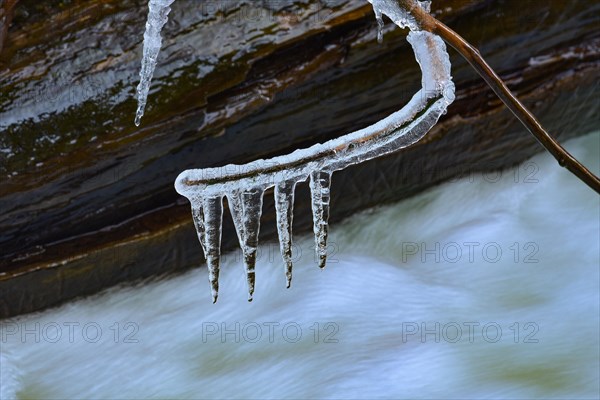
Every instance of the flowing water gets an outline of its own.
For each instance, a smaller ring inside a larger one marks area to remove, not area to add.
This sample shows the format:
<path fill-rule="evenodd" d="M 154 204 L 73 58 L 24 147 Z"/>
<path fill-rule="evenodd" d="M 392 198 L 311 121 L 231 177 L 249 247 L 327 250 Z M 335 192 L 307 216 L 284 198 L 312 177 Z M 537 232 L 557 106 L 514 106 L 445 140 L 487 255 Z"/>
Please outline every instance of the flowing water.
<path fill-rule="evenodd" d="M 255 302 L 246 303 L 242 257 L 238 254 L 224 255 L 220 281 L 221 300 L 213 306 L 206 268 L 199 268 L 182 275 L 129 288 L 118 288 L 41 313 L 1 322 L 1 398 L 79 399 L 88 398 L 344 398 L 595 398 L 599 397 L 600 199 L 544 153 L 511 170 L 483 175 L 470 174 L 398 204 L 370 210 L 331 227 L 327 269 L 319 271 L 311 237 L 299 238 L 293 249 L 294 278 L 291 290 L 285 289 L 285 270 L 277 244 L 264 243 L 257 253 Z M 600 133 L 567 142 L 567 148 L 598 174 L 600 167 Z"/>

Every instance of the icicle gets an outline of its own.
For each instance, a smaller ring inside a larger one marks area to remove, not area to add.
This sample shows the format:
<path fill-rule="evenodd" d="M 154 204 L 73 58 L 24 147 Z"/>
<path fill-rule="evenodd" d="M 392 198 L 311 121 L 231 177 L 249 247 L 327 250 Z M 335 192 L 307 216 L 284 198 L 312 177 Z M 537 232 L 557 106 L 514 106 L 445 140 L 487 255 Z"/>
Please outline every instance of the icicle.
<path fill-rule="evenodd" d="M 329 216 L 331 173 L 324 171 L 313 171 L 310 175 L 310 185 L 313 216 L 313 228 L 315 237 L 316 253 L 318 258 L 319 266 L 322 270 L 326 266 L 327 249 L 328 223 Z"/>
<path fill-rule="evenodd" d="M 140 82 L 137 88 L 137 92 L 138 106 L 135 121 L 136 126 L 139 126 L 144 112 L 151 82 L 157 62 L 158 55 L 162 45 L 161 31 L 168 19 L 168 15 L 171 10 L 170 6 L 175 0 L 150 0 L 148 5 L 149 11 L 144 38 L 144 43 L 142 65 L 140 73 Z"/>
<path fill-rule="evenodd" d="M 377 8 L 373 4 L 373 8 L 378 26 L 377 33 L 377 40 L 379 44 L 383 43 L 383 36 L 384 22 L 382 12 Z"/>
<path fill-rule="evenodd" d="M 258 245 L 258 240 L 263 201 L 264 188 L 254 188 L 246 191 L 235 191 L 227 195 L 229 206 L 243 254 L 248 284 L 248 300 L 252 302 L 255 284 L 255 272 L 256 256 Z"/>
<path fill-rule="evenodd" d="M 297 181 L 291 180 L 281 182 L 275 186 L 275 204 L 277 220 L 277 225 L 281 254 L 285 265 L 285 269 L 287 288 L 291 286 L 293 264 L 292 261 L 292 227 L 293 217 L 294 193 Z"/>
<path fill-rule="evenodd" d="M 192 201 L 192 214 L 199 240 L 202 246 L 207 264 L 212 294 L 213 303 L 217 302 L 219 285 L 220 257 L 222 226 L 222 216 L 223 212 L 222 203 L 222 197 L 201 199 L 203 198 L 199 198 Z"/>

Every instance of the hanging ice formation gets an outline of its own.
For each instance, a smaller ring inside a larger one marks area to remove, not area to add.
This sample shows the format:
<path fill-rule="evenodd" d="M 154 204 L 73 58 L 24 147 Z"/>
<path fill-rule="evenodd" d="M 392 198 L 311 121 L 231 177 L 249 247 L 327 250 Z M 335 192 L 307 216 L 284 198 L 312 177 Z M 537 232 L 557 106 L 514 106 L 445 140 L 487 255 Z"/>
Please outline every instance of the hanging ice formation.
<path fill-rule="evenodd" d="M 158 55 L 162 45 L 161 31 L 168 19 L 168 15 L 171 11 L 170 6 L 175 0 L 149 0 L 149 10 L 144 39 L 142 65 L 140 73 L 140 82 L 137 88 L 137 92 L 138 106 L 135 119 L 136 126 L 139 126 L 144 112 L 151 82 L 157 62 Z"/>
<path fill-rule="evenodd" d="M 242 250 L 249 290 L 250 301 L 254 290 L 256 256 L 263 196 L 267 189 L 274 187 L 278 233 L 288 286 L 292 276 L 292 226 L 295 185 L 308 179 L 311 193 L 316 253 L 321 269 L 326 265 L 330 190 L 332 173 L 348 166 L 378 157 L 412 145 L 423 137 L 437 122 L 440 117 L 454 100 L 454 85 L 451 78 L 451 65 L 442 39 L 435 35 L 418 29 L 413 17 L 393 0 L 369 0 L 373 5 L 378 20 L 385 13 L 396 25 L 411 29 L 408 38 L 422 71 L 422 89 L 416 93 L 405 107 L 373 125 L 324 143 L 267 160 L 257 160 L 244 165 L 229 165 L 225 167 L 188 170 L 181 173 L 174 184 L 177 192 L 189 199 L 198 236 L 206 257 L 213 297 L 213 301 L 217 301 L 223 207 L 223 197 L 227 199 Z M 429 2 L 420 2 L 421 7 L 429 12 Z"/>

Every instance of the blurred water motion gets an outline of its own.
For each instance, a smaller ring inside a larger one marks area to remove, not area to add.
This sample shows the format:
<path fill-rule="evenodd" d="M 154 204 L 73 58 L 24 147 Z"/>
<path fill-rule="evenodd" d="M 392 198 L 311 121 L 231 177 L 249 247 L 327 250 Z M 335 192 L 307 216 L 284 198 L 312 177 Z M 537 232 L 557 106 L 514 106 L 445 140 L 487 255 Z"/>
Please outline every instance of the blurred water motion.
<path fill-rule="evenodd" d="M 512 170 L 482 175 L 471 174 L 398 204 L 368 211 L 331 227 L 330 261 L 325 272 L 317 269 L 310 236 L 297 241 L 293 288 L 286 291 L 284 270 L 276 244 L 263 244 L 257 268 L 257 295 L 250 305 L 245 298 L 245 279 L 239 254 L 226 254 L 221 279 L 221 298 L 215 306 L 211 302 L 206 268 L 132 288 L 115 289 L 38 314 L 2 321 L 1 398 L 228 398 L 597 398 L 599 391 L 599 242 L 600 201 L 597 195 L 543 153 Z M 567 142 L 568 149 L 597 174 L 600 167 L 599 133 Z"/>

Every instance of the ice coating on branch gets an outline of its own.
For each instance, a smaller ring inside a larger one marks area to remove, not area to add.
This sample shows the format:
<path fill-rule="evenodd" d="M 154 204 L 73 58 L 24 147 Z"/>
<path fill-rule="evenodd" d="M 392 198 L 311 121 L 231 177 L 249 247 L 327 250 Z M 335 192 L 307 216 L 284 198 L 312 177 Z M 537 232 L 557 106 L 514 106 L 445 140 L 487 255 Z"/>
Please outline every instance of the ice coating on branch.
<path fill-rule="evenodd" d="M 138 106 L 135 121 L 136 126 L 140 125 L 145 108 L 151 82 L 157 62 L 157 60 L 162 44 L 161 32 L 168 19 L 168 15 L 171 10 L 170 6 L 175 0 L 149 0 L 148 6 L 149 10 L 144 37 L 144 43 L 142 63 L 140 74 L 140 82 L 137 88 L 137 92 Z"/>
<path fill-rule="evenodd" d="M 233 220 L 243 255 L 248 286 L 248 301 L 252 301 L 253 297 L 255 282 L 255 271 L 256 257 L 258 246 L 258 240 L 262 211 L 264 188 L 259 187 L 246 190 L 237 190 L 227 195 L 229 207 Z"/>
<path fill-rule="evenodd" d="M 379 28 L 378 33 L 378 41 L 381 34 L 382 36 L 383 21 L 381 18 L 381 14 L 385 14 L 398 26 L 402 28 L 408 28 L 413 31 L 418 30 L 418 24 L 414 17 L 406 10 L 401 7 L 397 0 L 368 0 L 373 6 Z M 420 1 L 416 0 L 417 4 L 429 13 L 430 11 L 431 1 Z"/>
<path fill-rule="evenodd" d="M 226 196 L 243 253 L 251 300 L 254 288 L 256 255 L 264 191 L 274 188 L 278 233 L 288 288 L 292 277 L 292 227 L 295 185 L 309 179 L 313 217 L 313 227 L 318 264 L 322 269 L 325 265 L 326 257 L 331 179 L 332 173 L 352 165 L 391 153 L 412 145 L 418 141 L 433 127 L 455 97 L 450 61 L 443 40 L 432 33 L 416 30 L 417 25 L 411 15 L 399 7 L 395 0 L 372 0 L 376 15 L 385 14 L 399 26 L 412 28 L 408 38 L 422 72 L 422 87 L 403 108 L 371 126 L 345 135 L 335 139 L 268 160 L 258 160 L 242 165 L 228 165 L 224 167 L 186 170 L 179 175 L 175 182 L 176 191 L 189 199 L 192 205 L 192 214 L 209 266 L 213 296 L 216 301 L 218 286 L 218 256 L 220 252 L 215 249 L 220 240 L 222 210 L 221 205 L 222 197 Z M 420 6 L 427 10 L 430 2 L 419 2 Z"/>

